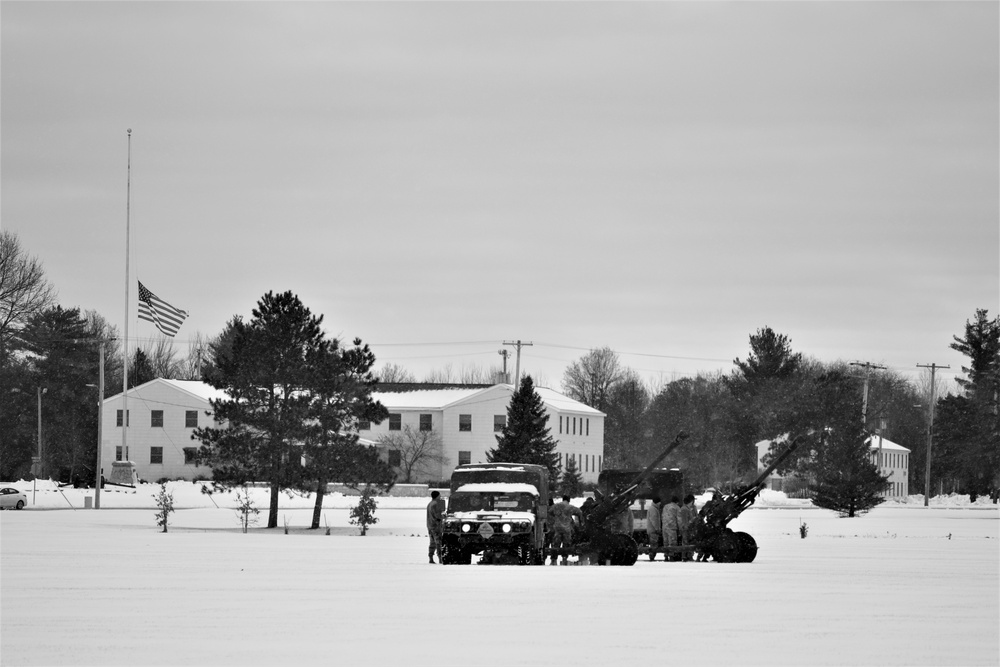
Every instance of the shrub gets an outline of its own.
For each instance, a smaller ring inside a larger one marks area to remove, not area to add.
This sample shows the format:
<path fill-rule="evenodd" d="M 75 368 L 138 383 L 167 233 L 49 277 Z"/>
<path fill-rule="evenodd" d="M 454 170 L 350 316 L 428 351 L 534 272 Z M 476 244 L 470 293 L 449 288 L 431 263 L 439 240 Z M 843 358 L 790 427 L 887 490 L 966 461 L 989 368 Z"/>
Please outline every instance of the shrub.
<path fill-rule="evenodd" d="M 169 514 L 174 511 L 173 500 L 172 494 L 167 491 L 165 483 L 160 483 L 160 493 L 152 495 L 160 511 L 156 513 L 157 525 L 162 527 L 164 533 L 168 532 L 168 526 Z"/>
<path fill-rule="evenodd" d="M 374 497 L 374 492 L 371 484 L 367 484 L 362 492 L 358 505 L 351 509 L 350 514 L 350 524 L 359 526 L 361 531 L 362 536 L 366 535 L 368 526 L 377 523 L 379 519 L 374 516 L 377 506 L 377 502 Z"/>

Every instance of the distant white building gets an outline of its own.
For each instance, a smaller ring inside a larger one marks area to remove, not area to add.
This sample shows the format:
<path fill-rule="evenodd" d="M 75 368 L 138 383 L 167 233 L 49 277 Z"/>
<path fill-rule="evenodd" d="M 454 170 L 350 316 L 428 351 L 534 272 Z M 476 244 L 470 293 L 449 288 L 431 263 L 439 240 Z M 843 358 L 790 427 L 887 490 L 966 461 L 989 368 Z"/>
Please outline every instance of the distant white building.
<path fill-rule="evenodd" d="M 462 463 L 486 462 L 486 451 L 496 447 L 496 435 L 506 422 L 507 408 L 514 390 L 512 385 L 472 386 L 415 385 L 388 385 L 373 396 L 389 410 L 390 418 L 379 424 L 361 424 L 358 436 L 382 450 L 386 459 L 391 462 L 400 455 L 379 443 L 379 437 L 409 427 L 416 432 L 433 430 L 441 441 L 440 462 L 419 466 L 414 482 L 436 481 L 449 478 L 454 467 Z M 194 454 L 201 443 L 191 439 L 194 429 L 214 424 L 209 399 L 226 397 L 224 393 L 200 381 L 156 379 L 128 391 L 127 459 L 133 462 L 139 480 L 211 478 L 211 468 L 194 465 Z M 549 417 L 550 434 L 556 441 L 562 466 L 570 457 L 575 458 L 582 480 L 595 483 L 603 465 L 604 413 L 547 388 L 535 387 Z M 113 461 L 122 461 L 122 398 L 120 394 L 104 400 L 102 444 L 102 474 L 109 478 Z"/>
<path fill-rule="evenodd" d="M 889 488 L 882 495 L 887 498 L 906 498 L 909 494 L 908 488 L 909 458 L 910 450 L 878 435 L 873 435 L 868 438 L 867 442 L 869 446 L 872 462 L 876 464 L 883 475 L 888 475 Z M 758 471 L 764 471 L 763 457 L 769 452 L 771 441 L 765 440 L 757 443 L 758 463 Z M 767 487 L 773 490 L 784 490 L 786 479 L 780 475 L 773 473 L 766 480 Z"/>
<path fill-rule="evenodd" d="M 380 424 L 362 424 L 359 433 L 362 438 L 378 443 L 380 436 L 403 431 L 407 426 L 414 431 L 435 431 L 440 437 L 442 462 L 421 467 L 414 481 L 435 481 L 449 478 L 454 467 L 461 464 L 486 462 L 486 452 L 497 445 L 496 437 L 506 422 L 507 410 L 514 392 L 513 384 L 499 384 L 488 386 L 450 386 L 413 384 L 389 385 L 372 395 L 389 410 L 390 418 Z M 570 457 L 575 459 L 583 481 L 595 483 L 603 465 L 604 413 L 550 389 L 535 386 L 549 419 L 547 424 L 551 435 L 557 442 L 557 452 L 563 467 Z M 386 454 L 391 464 L 398 455 L 387 449 Z"/>
<path fill-rule="evenodd" d="M 177 479 L 211 478 L 211 468 L 194 465 L 194 454 L 201 443 L 191 439 L 195 427 L 213 425 L 209 399 L 225 397 L 224 393 L 201 381 L 170 380 L 160 378 L 128 390 L 127 459 L 134 463 L 139 480 L 154 482 L 162 478 Z M 124 461 L 122 432 L 123 426 L 123 395 L 119 394 L 105 399 L 102 417 L 102 473 L 106 478 L 111 479 L 112 461 Z"/>

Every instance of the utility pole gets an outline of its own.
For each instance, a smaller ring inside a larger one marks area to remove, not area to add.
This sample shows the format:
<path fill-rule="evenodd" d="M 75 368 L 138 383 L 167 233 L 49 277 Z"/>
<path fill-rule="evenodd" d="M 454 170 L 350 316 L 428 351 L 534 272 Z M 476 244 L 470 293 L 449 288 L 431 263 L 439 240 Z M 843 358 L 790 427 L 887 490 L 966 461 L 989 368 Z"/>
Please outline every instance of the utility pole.
<path fill-rule="evenodd" d="M 533 342 L 523 342 L 519 340 L 516 341 L 504 341 L 503 345 L 508 346 L 512 346 L 516 348 L 516 360 L 514 384 L 514 390 L 517 391 L 519 384 L 519 375 L 521 352 L 521 346 L 532 346 Z"/>
<path fill-rule="evenodd" d="M 870 374 L 873 369 L 885 370 L 886 366 L 871 363 L 869 362 L 858 362 L 856 361 L 849 364 L 853 366 L 862 366 L 865 368 L 865 372 L 863 394 L 863 403 L 862 410 L 863 424 L 867 430 L 867 410 Z"/>
<path fill-rule="evenodd" d="M 925 471 L 925 499 L 924 506 L 928 507 L 929 503 L 930 489 L 931 465 L 932 443 L 932 436 L 934 415 L 935 393 L 935 373 L 938 368 L 948 369 L 950 366 L 943 366 L 933 363 L 929 364 L 917 364 L 917 367 L 931 369 L 931 374 L 930 393 L 928 401 L 928 420 Z"/>
<path fill-rule="evenodd" d="M 95 476 L 95 496 L 94 509 L 100 509 L 100 499 L 102 476 L 103 424 L 103 420 L 105 370 L 105 342 L 101 341 L 99 349 L 99 383 L 98 387 L 99 397 L 98 435 Z"/>
<path fill-rule="evenodd" d="M 507 349 L 498 350 L 498 354 L 503 358 L 503 380 L 505 383 L 510 382 L 507 373 L 507 361 L 510 353 Z"/>

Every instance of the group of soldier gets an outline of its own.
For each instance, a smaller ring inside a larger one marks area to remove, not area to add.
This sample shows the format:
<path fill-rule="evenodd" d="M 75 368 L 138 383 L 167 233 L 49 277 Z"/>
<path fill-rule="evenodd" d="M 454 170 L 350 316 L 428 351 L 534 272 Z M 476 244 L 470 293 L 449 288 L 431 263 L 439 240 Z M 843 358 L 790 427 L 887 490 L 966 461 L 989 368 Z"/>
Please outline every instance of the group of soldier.
<path fill-rule="evenodd" d="M 660 497 L 654 496 L 647 511 L 646 528 L 649 540 L 649 560 L 654 561 L 659 549 L 664 549 L 664 561 L 682 560 L 691 560 L 691 550 L 676 549 L 679 547 L 691 547 L 693 543 L 694 531 L 698 521 L 698 513 L 695 507 L 695 497 L 689 493 L 682 501 L 676 496 L 672 496 L 665 504 Z"/>

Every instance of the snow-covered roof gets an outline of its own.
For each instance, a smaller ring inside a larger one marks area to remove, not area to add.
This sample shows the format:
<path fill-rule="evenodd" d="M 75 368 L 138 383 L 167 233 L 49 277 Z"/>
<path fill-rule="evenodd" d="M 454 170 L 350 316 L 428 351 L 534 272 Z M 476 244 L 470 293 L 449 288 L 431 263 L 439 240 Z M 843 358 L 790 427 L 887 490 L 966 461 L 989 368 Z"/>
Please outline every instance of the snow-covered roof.
<path fill-rule="evenodd" d="M 390 409 L 429 410 L 441 410 L 474 399 L 481 398 L 487 394 L 503 392 L 509 397 L 513 395 L 514 389 L 511 384 L 498 384 L 488 387 L 462 387 L 423 389 L 416 389 L 409 391 L 379 391 L 372 393 L 374 398 Z M 560 412 L 594 416 L 604 416 L 602 412 L 548 388 L 535 387 L 536 392 L 547 407 Z"/>
<path fill-rule="evenodd" d="M 129 389 L 129 396 L 140 396 L 143 390 L 157 384 L 167 386 L 171 388 L 188 394 L 205 401 L 223 399 L 228 398 L 228 394 L 221 390 L 216 389 L 208 384 L 200 381 L 157 378 L 141 385 Z M 122 399 L 122 393 L 105 398 L 105 402 Z"/>
<path fill-rule="evenodd" d="M 871 449 L 879 449 L 897 451 L 903 451 L 907 452 L 912 451 L 908 448 L 904 447 L 885 438 L 880 438 L 877 434 L 869 437 L 867 441 Z"/>

